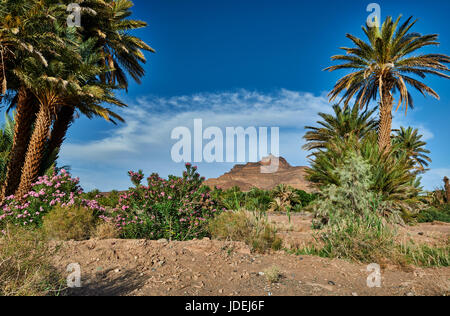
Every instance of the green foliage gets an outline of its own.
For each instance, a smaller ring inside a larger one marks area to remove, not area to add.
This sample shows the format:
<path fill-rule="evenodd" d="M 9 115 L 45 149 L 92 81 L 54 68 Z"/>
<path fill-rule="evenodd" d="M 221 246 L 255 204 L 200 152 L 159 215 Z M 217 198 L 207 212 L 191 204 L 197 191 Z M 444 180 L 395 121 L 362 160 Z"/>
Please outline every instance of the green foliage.
<path fill-rule="evenodd" d="M 253 251 L 263 253 L 270 249 L 277 250 L 281 249 L 282 244 L 282 240 L 277 237 L 275 227 L 267 222 L 267 218 L 259 216 L 253 216 L 244 211 L 226 211 L 215 217 L 209 224 L 209 229 L 213 237 L 222 240 L 228 240 L 244 242 L 251 247 Z"/>
<path fill-rule="evenodd" d="M 364 138 L 368 133 L 376 131 L 378 127 L 378 121 L 372 117 L 376 110 L 377 109 L 360 111 L 358 106 L 356 104 L 353 108 L 345 107 L 341 107 L 338 105 L 333 105 L 334 114 L 318 113 L 322 120 L 317 122 L 320 127 L 314 127 L 308 126 L 305 128 L 309 131 L 303 136 L 307 143 L 302 148 L 309 151 L 313 150 L 316 151 L 326 149 L 328 143 L 337 138 L 344 140 L 348 139 L 351 135 L 360 140 Z"/>
<path fill-rule="evenodd" d="M 33 231 L 11 225 L 8 225 L 0 234 L 0 296 L 47 296 L 60 294 L 62 288 L 64 284 L 62 277 L 51 264 L 50 259 L 55 253 L 38 231 Z"/>
<path fill-rule="evenodd" d="M 436 221 L 450 223 L 450 204 L 449 204 L 438 207 L 440 208 L 433 207 L 420 212 L 416 218 L 419 223 L 430 223 Z"/>
<path fill-rule="evenodd" d="M 89 200 L 95 200 L 99 203 L 98 204 L 106 208 L 115 208 L 119 203 L 120 195 L 121 195 L 119 191 L 115 190 L 112 191 L 107 193 L 102 193 L 97 189 L 95 189 L 91 191 L 83 194 L 83 198 Z"/>
<path fill-rule="evenodd" d="M 242 192 L 239 187 L 235 187 L 228 190 L 224 190 L 216 188 L 211 192 L 211 196 L 220 203 L 220 207 L 229 210 L 238 210 L 242 209 L 252 211 L 266 212 L 270 210 L 284 212 L 300 212 L 313 201 L 317 198 L 315 194 L 309 194 L 302 190 L 298 190 L 285 185 L 280 185 L 270 191 L 254 188 L 248 192 Z"/>
<path fill-rule="evenodd" d="M 420 135 L 418 129 L 414 129 L 411 127 L 405 128 L 401 126 L 400 130 L 395 130 L 393 141 L 394 144 L 399 145 L 398 152 L 402 152 L 406 154 L 414 163 L 414 168 L 417 173 L 424 173 L 429 165 L 432 161 L 430 157 L 428 156 L 431 152 L 424 147 L 428 144 L 422 140 L 423 135 Z"/>
<path fill-rule="evenodd" d="M 403 104 L 406 110 L 414 105 L 412 97 L 408 89 L 407 84 L 424 95 L 430 95 L 438 99 L 440 98 L 435 91 L 422 82 L 410 77 L 412 73 L 424 79 L 430 74 L 449 79 L 450 77 L 446 74 L 449 70 L 445 64 L 450 62 L 450 57 L 442 54 L 421 54 L 417 51 L 423 48 L 439 44 L 437 34 L 424 35 L 414 32 L 408 33 L 416 22 L 410 17 L 405 22 L 400 24 L 401 16 L 395 20 L 388 16 L 383 24 L 375 27 L 363 27 L 367 42 L 350 34 L 346 34 L 355 47 L 341 47 L 345 51 L 344 55 L 333 56 L 332 59 L 342 63 L 325 69 L 330 71 L 343 70 L 352 71 L 339 80 L 330 94 L 330 101 L 335 100 L 341 94 L 346 106 L 354 100 L 356 105 L 362 108 L 367 107 L 379 96 L 382 104 L 387 93 L 399 93 L 398 108 Z M 393 105 L 383 104 L 385 106 L 390 106 L 389 111 Z"/>
<path fill-rule="evenodd" d="M 89 239 L 94 228 L 95 224 L 95 219 L 92 211 L 86 208 L 73 206 L 67 207 L 62 207 L 59 205 L 54 207 L 52 211 L 47 214 L 43 219 L 43 231 L 47 237 L 52 240 L 58 240 L 62 241 L 73 240 L 80 241 Z"/>
<path fill-rule="evenodd" d="M 367 135 L 361 142 L 354 137 L 350 137 L 346 140 L 335 139 L 327 145 L 327 149 L 316 154 L 311 164 L 311 168 L 307 171 L 309 180 L 318 184 L 323 187 L 333 184 L 337 186 L 341 185 L 339 177 L 336 171 L 346 165 L 345 159 L 350 155 L 354 155 L 362 157 L 369 167 L 370 183 L 370 191 L 380 197 L 382 201 L 387 202 L 390 213 L 400 211 L 406 219 L 417 212 L 422 207 L 422 203 L 419 193 L 421 193 L 420 182 L 413 170 L 414 163 L 406 154 L 398 151 L 399 145 L 393 147 L 391 152 L 387 153 L 381 152 L 378 147 L 375 133 Z"/>
<path fill-rule="evenodd" d="M 73 178 L 66 170 L 62 169 L 59 173 L 53 172 L 39 178 L 37 182 L 33 184 L 31 191 L 26 194 L 20 199 L 14 196 L 7 197 L 0 208 L 0 228 L 9 223 L 21 226 L 41 227 L 42 223 L 42 218 L 52 210 L 54 206 L 59 204 L 63 207 L 80 206 L 89 208 L 97 218 L 105 213 L 105 208 L 98 204 L 97 200 L 87 200 L 83 198 L 83 192 L 79 184 L 79 178 Z"/>
<path fill-rule="evenodd" d="M 417 245 L 413 243 L 409 243 L 398 246 L 398 250 L 403 257 L 405 258 L 406 262 L 413 264 L 417 266 L 428 267 L 450 267 L 450 245 L 448 242 L 445 246 L 439 247 L 433 247 L 426 245 Z"/>
<path fill-rule="evenodd" d="M 371 167 L 364 159 L 363 157 L 354 153 L 348 153 L 346 157 L 343 157 L 343 164 L 338 168 L 333 171 L 333 176 L 336 180 L 338 184 L 330 184 L 322 188 L 317 202 L 312 205 L 312 209 L 314 210 L 319 221 L 314 222 L 316 227 L 322 224 L 328 224 L 333 225 L 339 222 L 343 218 L 350 216 L 361 216 L 369 210 L 373 210 L 374 214 L 382 216 L 389 206 L 386 202 L 383 202 L 380 194 L 373 190 L 373 184 L 374 182 Z"/>
<path fill-rule="evenodd" d="M 197 168 L 187 164 L 182 177 L 169 176 L 169 180 L 163 179 L 157 174 L 152 174 L 148 179 L 148 186 L 139 185 L 120 196 L 118 205 L 112 210 L 110 215 L 101 217 L 106 221 L 114 223 L 119 230 L 122 238 L 138 238 L 178 240 L 186 240 L 208 236 L 207 222 L 214 214 L 219 212 L 216 201 L 210 196 L 209 189 L 203 185 L 204 178 L 199 175 Z"/>

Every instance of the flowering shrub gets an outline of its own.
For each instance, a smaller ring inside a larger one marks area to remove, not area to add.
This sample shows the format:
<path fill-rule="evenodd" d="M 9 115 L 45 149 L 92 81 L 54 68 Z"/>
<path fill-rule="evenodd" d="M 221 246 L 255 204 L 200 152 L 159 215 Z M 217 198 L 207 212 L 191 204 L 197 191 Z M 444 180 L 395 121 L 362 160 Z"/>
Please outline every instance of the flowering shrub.
<path fill-rule="evenodd" d="M 0 207 L 0 227 L 4 227 L 7 222 L 22 226 L 41 226 L 43 216 L 49 212 L 54 206 L 59 205 L 63 207 L 78 206 L 85 207 L 93 211 L 94 215 L 98 216 L 104 213 L 105 209 L 95 200 L 86 200 L 81 197 L 83 191 L 79 185 L 79 178 L 72 178 L 68 172 L 62 169 L 59 174 L 46 175 L 39 178 L 37 182 L 33 185 L 32 190 L 20 199 L 18 199 L 14 196 L 8 196 Z"/>
<path fill-rule="evenodd" d="M 142 170 L 140 170 L 137 172 L 129 171 L 128 174 L 132 182 L 135 187 L 139 187 L 140 186 L 143 179 L 144 179 L 144 175 Z"/>
<path fill-rule="evenodd" d="M 205 237 L 209 234 L 207 230 L 207 222 L 217 211 L 217 203 L 210 197 L 209 188 L 202 186 L 204 179 L 200 177 L 196 168 L 186 163 L 186 170 L 181 177 L 170 176 L 167 180 L 162 178 L 157 174 L 152 174 L 148 179 L 148 186 L 138 185 L 121 196 L 118 205 L 111 216 L 101 216 L 105 220 L 114 223 L 119 230 L 123 238 L 138 238 L 182 240 Z M 130 177 L 137 174 L 130 172 Z"/>

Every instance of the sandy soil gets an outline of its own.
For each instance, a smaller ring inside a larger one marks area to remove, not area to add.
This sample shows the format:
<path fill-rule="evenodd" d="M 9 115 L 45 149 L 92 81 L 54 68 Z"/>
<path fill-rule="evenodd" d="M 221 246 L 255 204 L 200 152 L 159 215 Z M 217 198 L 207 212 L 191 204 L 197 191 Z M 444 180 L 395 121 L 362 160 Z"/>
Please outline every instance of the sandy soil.
<path fill-rule="evenodd" d="M 68 264 L 80 263 L 82 275 L 82 288 L 70 290 L 68 294 L 97 296 L 108 295 L 126 295 L 149 296 L 159 295 L 182 296 L 258 296 L 297 295 L 316 296 L 320 295 L 337 296 L 395 295 L 399 296 L 442 295 L 450 295 L 450 268 L 416 268 L 383 267 L 381 288 L 369 288 L 366 283 L 370 273 L 365 265 L 356 264 L 341 260 L 332 260 L 315 257 L 290 255 L 282 251 L 264 255 L 252 254 L 246 244 L 205 239 L 185 242 L 151 241 L 141 240 L 93 240 L 81 242 L 65 242 L 53 262 L 64 274 Z M 276 216 L 270 218 L 281 230 L 286 246 L 292 246 L 304 243 L 311 239 L 310 218 L 302 216 L 292 217 L 290 224 L 286 217 Z M 429 243 L 440 243 L 450 237 L 450 225 L 441 223 L 420 225 L 401 229 L 402 236 Z M 269 282 L 264 271 L 274 266 L 278 267 L 282 276 L 278 282 L 274 283 Z"/>

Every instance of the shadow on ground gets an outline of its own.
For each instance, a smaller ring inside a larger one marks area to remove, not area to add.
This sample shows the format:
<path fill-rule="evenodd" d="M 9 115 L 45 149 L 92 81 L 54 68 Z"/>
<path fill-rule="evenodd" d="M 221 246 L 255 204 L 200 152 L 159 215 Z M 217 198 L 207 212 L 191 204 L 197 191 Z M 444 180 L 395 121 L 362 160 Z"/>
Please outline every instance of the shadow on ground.
<path fill-rule="evenodd" d="M 123 296 L 130 295 L 133 291 L 141 289 L 144 286 L 147 279 L 139 274 L 132 271 L 126 271 L 119 274 L 110 269 L 97 274 L 96 278 L 87 284 L 82 284 L 82 288 L 68 289 L 64 294 L 68 296 Z"/>

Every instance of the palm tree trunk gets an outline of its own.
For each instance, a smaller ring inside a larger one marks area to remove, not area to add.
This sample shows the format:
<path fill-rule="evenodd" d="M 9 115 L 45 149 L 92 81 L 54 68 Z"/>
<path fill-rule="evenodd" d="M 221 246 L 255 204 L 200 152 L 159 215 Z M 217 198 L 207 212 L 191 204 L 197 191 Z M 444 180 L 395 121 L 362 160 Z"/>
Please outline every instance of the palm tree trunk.
<path fill-rule="evenodd" d="M 18 93 L 18 98 L 15 117 L 15 124 L 13 144 L 11 151 L 10 160 L 8 164 L 6 177 L 4 185 L 2 189 L 1 196 L 1 201 L 6 197 L 14 194 L 18 187 L 21 179 L 22 169 L 24 162 L 33 127 L 33 123 L 36 118 L 37 107 L 35 98 L 29 91 L 24 88 L 21 88 Z"/>
<path fill-rule="evenodd" d="M 20 198 L 30 191 L 33 183 L 38 177 L 42 160 L 45 154 L 45 148 L 51 125 L 51 117 L 50 112 L 47 106 L 41 104 L 37 117 L 33 133 L 30 142 L 26 156 L 19 187 L 15 195 Z"/>
<path fill-rule="evenodd" d="M 391 94 L 390 89 L 385 88 L 383 91 L 383 95 L 382 100 L 380 106 L 380 121 L 378 135 L 378 144 L 380 151 L 387 153 L 391 150 L 391 140 L 392 122 L 392 118 L 393 102 L 394 100 Z"/>
<path fill-rule="evenodd" d="M 68 130 L 71 125 L 72 124 L 75 112 L 75 108 L 70 106 L 64 106 L 58 113 L 54 122 L 47 148 L 45 157 L 41 163 L 44 170 L 48 164 L 48 160 L 54 155 L 58 150 L 58 152 L 64 141 Z"/>
<path fill-rule="evenodd" d="M 445 185 L 446 201 L 446 202 L 450 204 L 450 181 L 447 176 L 446 178 L 445 176 L 444 181 Z"/>

